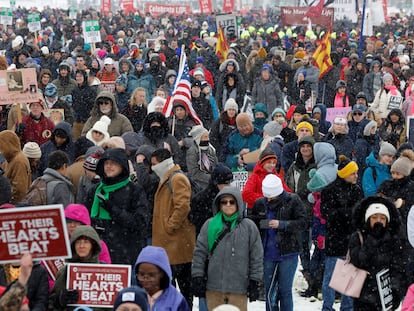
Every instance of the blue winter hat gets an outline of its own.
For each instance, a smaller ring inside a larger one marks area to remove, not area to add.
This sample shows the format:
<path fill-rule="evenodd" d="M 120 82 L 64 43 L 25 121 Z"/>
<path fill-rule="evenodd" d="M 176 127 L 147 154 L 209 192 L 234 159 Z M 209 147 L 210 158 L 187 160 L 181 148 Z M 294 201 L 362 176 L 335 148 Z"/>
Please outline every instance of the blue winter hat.
<path fill-rule="evenodd" d="M 262 71 L 266 70 L 271 71 L 272 68 L 271 67 L 269 64 L 264 64 L 262 67 Z"/>
<path fill-rule="evenodd" d="M 121 304 L 126 303 L 131 303 L 135 304 L 141 308 L 141 310 L 145 311 L 149 308 L 148 307 L 147 295 L 145 291 L 137 286 L 132 286 L 123 289 L 119 292 L 117 298 L 116 298 L 113 306 L 113 310 L 116 310 Z"/>
<path fill-rule="evenodd" d="M 125 87 L 127 87 L 128 83 L 128 78 L 126 74 L 122 74 L 116 79 L 115 83 L 121 85 Z"/>
<path fill-rule="evenodd" d="M 57 97 L 58 91 L 56 85 L 52 83 L 48 83 L 45 88 L 44 95 L 47 97 L 53 98 Z"/>
<path fill-rule="evenodd" d="M 145 60 L 141 58 L 138 58 L 135 63 L 135 67 L 136 66 L 139 64 L 143 65 L 144 67 L 145 63 Z"/>
<path fill-rule="evenodd" d="M 204 62 L 204 58 L 201 56 L 199 56 L 198 58 L 197 56 L 196 63 L 200 63 L 203 64 Z"/>

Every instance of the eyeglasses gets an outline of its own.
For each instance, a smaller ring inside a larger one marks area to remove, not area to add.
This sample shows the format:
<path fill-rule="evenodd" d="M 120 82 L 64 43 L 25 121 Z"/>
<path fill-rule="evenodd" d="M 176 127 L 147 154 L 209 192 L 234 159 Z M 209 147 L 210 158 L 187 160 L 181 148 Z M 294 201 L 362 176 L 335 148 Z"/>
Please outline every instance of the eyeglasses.
<path fill-rule="evenodd" d="M 236 203 L 235 200 L 231 199 L 229 200 L 221 200 L 220 203 L 222 205 L 229 205 L 227 204 L 234 205 Z"/>
<path fill-rule="evenodd" d="M 361 112 L 353 112 L 354 117 L 355 116 L 359 115 L 357 116 L 361 116 L 364 114 Z"/>

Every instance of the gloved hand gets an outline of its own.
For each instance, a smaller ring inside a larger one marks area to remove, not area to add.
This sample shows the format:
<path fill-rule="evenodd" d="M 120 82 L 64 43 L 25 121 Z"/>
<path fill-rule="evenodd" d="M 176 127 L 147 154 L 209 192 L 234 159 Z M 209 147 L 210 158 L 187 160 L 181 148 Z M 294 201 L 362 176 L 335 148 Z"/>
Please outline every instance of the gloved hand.
<path fill-rule="evenodd" d="M 58 299 L 59 300 L 59 304 L 61 307 L 65 307 L 69 304 L 71 304 L 76 303 L 79 298 L 79 294 L 77 290 L 70 290 L 64 289 L 60 291 Z"/>
<path fill-rule="evenodd" d="M 259 287 L 259 281 L 249 280 L 248 293 L 248 297 L 250 302 L 256 301 L 259 297 L 260 292 Z"/>
<path fill-rule="evenodd" d="M 26 128 L 26 124 L 22 123 L 19 123 L 17 126 L 15 131 L 17 135 L 22 135 Z"/>
<path fill-rule="evenodd" d="M 393 299 L 392 302 L 392 310 L 396 310 L 399 306 L 401 302 L 401 300 L 400 296 L 397 292 L 397 291 L 393 289 L 392 292 Z"/>
<path fill-rule="evenodd" d="M 206 282 L 204 278 L 205 277 L 194 277 L 192 280 L 193 295 L 197 297 L 205 298 L 206 296 Z"/>

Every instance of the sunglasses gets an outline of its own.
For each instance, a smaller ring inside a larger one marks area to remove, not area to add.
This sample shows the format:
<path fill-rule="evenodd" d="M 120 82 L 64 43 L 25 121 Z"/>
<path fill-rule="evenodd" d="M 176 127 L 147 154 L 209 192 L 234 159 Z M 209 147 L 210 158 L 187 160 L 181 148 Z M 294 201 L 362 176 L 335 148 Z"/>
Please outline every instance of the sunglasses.
<path fill-rule="evenodd" d="M 112 103 L 108 101 L 99 101 L 98 104 L 101 105 L 109 105 Z"/>
<path fill-rule="evenodd" d="M 354 116 L 359 115 L 357 116 L 362 116 L 363 113 L 361 112 L 354 112 L 353 114 Z"/>
<path fill-rule="evenodd" d="M 229 205 L 233 205 L 237 202 L 236 201 L 232 199 L 230 200 L 221 200 L 220 203 L 222 205 L 226 205 L 231 204 Z"/>

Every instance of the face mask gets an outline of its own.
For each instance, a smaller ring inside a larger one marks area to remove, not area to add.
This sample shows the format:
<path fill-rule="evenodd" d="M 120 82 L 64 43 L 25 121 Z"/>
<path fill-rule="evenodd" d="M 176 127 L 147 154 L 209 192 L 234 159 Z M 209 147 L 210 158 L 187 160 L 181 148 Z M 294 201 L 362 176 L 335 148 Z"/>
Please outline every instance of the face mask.
<path fill-rule="evenodd" d="M 150 136 L 154 138 L 158 138 L 159 136 L 159 138 L 164 137 L 164 129 L 161 128 L 161 126 L 152 126 L 150 129 Z"/>
<path fill-rule="evenodd" d="M 105 114 L 106 115 L 110 114 L 112 109 L 113 108 L 107 108 L 103 109 L 105 108 L 100 108 L 101 113 Z"/>
<path fill-rule="evenodd" d="M 209 140 L 203 140 L 205 141 L 200 141 L 199 146 L 202 147 L 206 147 L 207 146 L 208 148 L 209 144 Z"/>
<path fill-rule="evenodd" d="M 255 123 L 261 125 L 266 123 L 267 122 L 266 118 L 255 118 Z"/>

